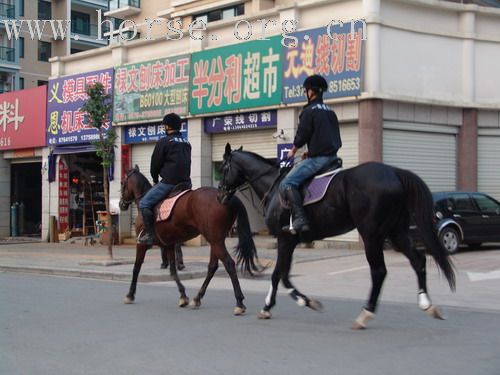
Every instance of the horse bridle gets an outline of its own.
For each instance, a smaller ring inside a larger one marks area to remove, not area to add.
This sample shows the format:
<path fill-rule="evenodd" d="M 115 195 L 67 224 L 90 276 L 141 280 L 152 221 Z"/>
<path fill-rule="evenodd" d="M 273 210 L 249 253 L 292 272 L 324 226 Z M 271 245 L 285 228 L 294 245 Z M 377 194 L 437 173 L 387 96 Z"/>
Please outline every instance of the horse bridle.
<path fill-rule="evenodd" d="M 127 200 L 123 198 L 125 189 L 126 189 L 128 193 L 128 180 L 130 176 L 136 172 L 136 171 L 135 167 L 127 172 L 124 181 L 122 182 L 121 195 L 121 200 L 125 205 L 130 206 L 134 201 L 134 199 Z"/>

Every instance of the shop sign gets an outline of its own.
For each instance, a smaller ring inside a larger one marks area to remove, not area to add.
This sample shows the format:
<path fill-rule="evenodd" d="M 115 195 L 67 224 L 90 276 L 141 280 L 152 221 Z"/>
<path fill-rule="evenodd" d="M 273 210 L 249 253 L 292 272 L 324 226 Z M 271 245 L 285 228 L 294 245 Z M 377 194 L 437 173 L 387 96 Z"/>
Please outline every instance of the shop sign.
<path fill-rule="evenodd" d="M 277 147 L 277 157 L 279 164 L 280 168 L 287 167 L 292 167 L 294 163 L 293 159 L 287 160 L 287 155 L 289 151 L 293 148 L 293 143 L 284 143 L 282 144 L 278 144 Z"/>
<path fill-rule="evenodd" d="M 189 55 L 165 58 L 144 62 L 125 65 L 116 68 L 115 73 L 114 108 L 114 117 L 113 121 L 117 123 L 131 121 L 156 120 L 162 118 L 166 113 L 174 112 L 182 116 L 188 114 L 190 61 Z"/>
<path fill-rule="evenodd" d="M 38 147 L 42 147 L 46 145 L 45 129 L 45 118 L 47 99 L 47 92 L 45 86 L 35 88 L 11 92 L 0 95 L 0 150 L 8 150 Z"/>
<path fill-rule="evenodd" d="M 283 47 L 282 69 L 283 73 L 282 86 L 282 103 L 293 103 L 307 101 L 303 91 L 302 85 L 307 76 L 314 74 L 319 74 L 326 78 L 328 88 L 324 95 L 324 99 L 360 95 L 361 88 L 362 65 L 364 42 L 363 37 L 363 21 L 355 21 L 341 25 L 332 24 L 325 28 L 325 27 L 293 33 L 289 35 L 298 39 L 295 47 Z"/>
<path fill-rule="evenodd" d="M 281 52 L 280 35 L 269 39 L 248 42 L 230 46 L 193 53 L 192 57 L 190 114 L 201 114 L 239 109 L 276 105 L 280 104 L 281 88 Z"/>
<path fill-rule="evenodd" d="M 220 133 L 242 131 L 266 128 L 275 128 L 277 125 L 277 110 L 272 110 L 266 111 L 244 113 L 228 115 L 217 117 L 204 118 L 204 128 L 206 133 Z"/>
<path fill-rule="evenodd" d="M 112 95 L 113 91 L 113 69 L 107 69 L 50 80 L 48 86 L 47 123 L 48 145 L 60 145 L 80 143 L 89 143 L 99 139 L 99 133 L 97 129 L 88 124 L 86 113 L 81 111 L 81 108 L 88 98 L 86 91 L 86 86 L 99 82 L 103 84 L 106 94 Z M 103 127 L 108 130 L 112 124 L 108 121 Z M 111 110 L 109 114 L 109 119 L 113 119 Z"/>
<path fill-rule="evenodd" d="M 58 193 L 59 201 L 59 230 L 61 233 L 65 232 L 68 227 L 69 223 L 68 221 L 69 217 L 69 171 L 68 167 L 61 157 L 59 160 L 59 189 Z"/>
<path fill-rule="evenodd" d="M 160 123 L 150 123 L 146 124 L 141 124 L 129 126 L 126 126 L 124 132 L 124 143 L 127 144 L 139 143 L 156 142 L 161 138 L 166 136 L 166 130 L 164 125 Z M 180 134 L 186 139 L 188 135 L 187 121 L 183 121 L 181 124 Z"/>

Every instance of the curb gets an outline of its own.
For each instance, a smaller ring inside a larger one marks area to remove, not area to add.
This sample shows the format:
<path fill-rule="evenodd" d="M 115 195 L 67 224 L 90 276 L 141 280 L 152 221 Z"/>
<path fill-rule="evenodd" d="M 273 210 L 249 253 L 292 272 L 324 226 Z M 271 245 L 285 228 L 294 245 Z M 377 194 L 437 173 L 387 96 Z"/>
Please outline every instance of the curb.
<path fill-rule="evenodd" d="M 39 267 L 28 267 L 6 266 L 0 266 L 0 272 L 14 272 L 36 274 L 43 275 L 69 277 L 122 281 L 131 282 L 132 277 L 132 273 L 120 273 L 101 271 L 70 269 L 47 268 Z M 170 275 L 170 273 L 155 275 L 139 274 L 138 282 L 148 283 L 153 282 L 173 281 L 173 279 Z M 185 280 L 203 278 L 206 276 L 206 271 L 200 271 L 186 272 L 178 272 L 179 280 Z"/>

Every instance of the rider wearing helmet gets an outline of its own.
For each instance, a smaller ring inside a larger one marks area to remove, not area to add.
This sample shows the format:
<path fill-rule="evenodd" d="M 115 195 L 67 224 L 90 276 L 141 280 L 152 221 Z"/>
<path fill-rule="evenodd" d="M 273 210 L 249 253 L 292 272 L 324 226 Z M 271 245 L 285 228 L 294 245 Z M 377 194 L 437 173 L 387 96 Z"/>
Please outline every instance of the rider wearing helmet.
<path fill-rule="evenodd" d="M 183 138 L 180 132 L 181 126 L 181 119 L 176 113 L 169 113 L 163 119 L 162 123 L 166 128 L 167 136 L 159 140 L 154 149 L 151 159 L 150 171 L 155 185 L 146 193 L 140 201 L 139 206 L 141 210 L 144 227 L 143 235 L 138 240 L 139 244 L 149 245 L 153 245 L 154 239 L 153 227 L 154 225 L 154 209 L 155 205 L 167 196 L 177 184 L 184 183 L 191 185 L 190 173 L 191 163 L 191 146 L 189 142 Z M 161 177 L 161 181 L 159 183 L 159 177 Z"/>
<path fill-rule="evenodd" d="M 328 88 L 326 80 L 321 75 L 313 75 L 306 78 L 303 85 L 308 102 L 304 107 L 299 117 L 299 125 L 294 140 L 292 149 L 288 153 L 288 158 L 293 158 L 297 150 L 307 144 L 308 151 L 304 154 L 306 159 L 294 167 L 281 183 L 279 188 L 282 199 L 288 202 L 291 208 L 293 229 L 297 231 L 309 231 L 309 225 L 302 204 L 303 199 L 299 190 L 303 183 L 325 167 L 337 160 L 337 151 L 342 146 L 340 135 L 338 119 L 334 111 L 323 103 L 323 93 Z M 287 225 L 283 230 L 291 230 Z"/>

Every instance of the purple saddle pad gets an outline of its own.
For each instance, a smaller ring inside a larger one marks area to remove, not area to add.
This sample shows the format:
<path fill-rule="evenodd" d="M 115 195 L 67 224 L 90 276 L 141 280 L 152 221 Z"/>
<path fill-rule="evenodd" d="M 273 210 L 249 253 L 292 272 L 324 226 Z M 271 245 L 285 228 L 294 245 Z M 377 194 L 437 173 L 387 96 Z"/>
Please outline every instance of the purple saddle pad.
<path fill-rule="evenodd" d="M 339 168 L 332 171 L 316 176 L 309 184 L 304 187 L 303 194 L 304 198 L 303 205 L 308 205 L 320 201 L 324 196 L 327 190 L 330 183 L 336 175 L 343 168 Z"/>

